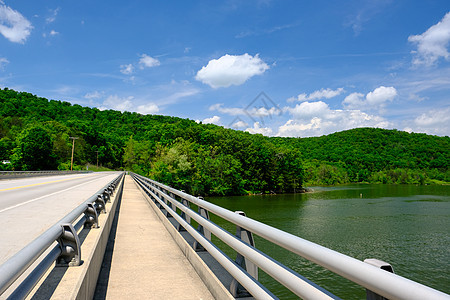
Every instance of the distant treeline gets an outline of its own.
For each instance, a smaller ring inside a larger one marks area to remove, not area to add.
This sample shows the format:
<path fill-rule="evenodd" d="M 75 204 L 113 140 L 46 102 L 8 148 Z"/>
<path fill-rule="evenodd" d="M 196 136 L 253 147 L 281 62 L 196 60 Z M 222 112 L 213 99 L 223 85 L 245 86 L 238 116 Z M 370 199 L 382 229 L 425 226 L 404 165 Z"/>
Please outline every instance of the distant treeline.
<path fill-rule="evenodd" d="M 69 137 L 76 137 L 74 160 L 76 169 L 96 166 L 98 156 L 99 165 L 112 169 L 127 169 L 152 178 L 193 194 L 204 195 L 229 195 L 233 194 L 299 191 L 305 185 L 349 183 L 354 182 L 407 183 L 423 184 L 449 182 L 449 137 L 441 137 L 390 130 L 367 128 L 354 129 L 316 138 L 294 138 L 264 137 L 209 124 L 199 124 L 191 120 L 172 117 L 106 110 L 102 111 L 62 101 L 49 100 L 26 93 L 20 93 L 6 88 L 0 91 L 0 159 L 11 163 L 0 163 L 0 170 L 21 170 L 66 169 L 70 168 L 72 141 Z"/>

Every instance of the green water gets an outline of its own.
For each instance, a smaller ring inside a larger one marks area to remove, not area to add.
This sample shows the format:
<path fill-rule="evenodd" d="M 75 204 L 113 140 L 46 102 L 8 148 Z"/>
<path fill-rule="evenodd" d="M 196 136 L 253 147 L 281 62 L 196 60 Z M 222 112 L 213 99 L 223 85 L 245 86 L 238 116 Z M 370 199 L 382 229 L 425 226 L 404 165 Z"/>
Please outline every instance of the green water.
<path fill-rule="evenodd" d="M 390 263 L 397 274 L 450 294 L 450 186 L 380 185 L 347 185 L 334 187 L 313 187 L 315 192 L 304 194 L 226 197 L 222 198 L 211 197 L 206 200 L 234 211 L 239 210 L 245 211 L 249 217 L 358 259 L 376 258 Z M 365 290 L 357 285 L 258 237 L 255 237 L 256 247 L 282 263 L 343 299 L 365 299 Z M 277 296 L 283 299 L 296 298 L 293 294 L 260 270 L 260 281 Z M 212 220 L 235 234 L 235 226 L 212 215 Z M 222 246 L 225 251 L 234 257 L 233 251 Z"/>

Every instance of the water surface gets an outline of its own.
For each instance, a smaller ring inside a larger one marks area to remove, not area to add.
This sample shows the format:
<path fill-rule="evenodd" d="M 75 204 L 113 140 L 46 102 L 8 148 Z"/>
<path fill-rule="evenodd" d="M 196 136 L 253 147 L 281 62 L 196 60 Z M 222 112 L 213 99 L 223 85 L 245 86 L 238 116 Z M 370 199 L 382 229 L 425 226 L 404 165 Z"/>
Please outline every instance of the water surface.
<path fill-rule="evenodd" d="M 313 187 L 314 193 L 298 194 L 222 197 L 211 197 L 206 200 L 234 211 L 239 210 L 245 211 L 247 216 L 321 245 L 361 260 L 368 258 L 376 258 L 388 262 L 393 266 L 395 273 L 450 294 L 450 186 L 380 185 L 343 185 L 334 187 Z M 261 238 L 255 237 L 257 247 L 274 258 L 343 299 L 365 299 L 365 290 L 357 285 Z M 280 298 L 287 299 L 296 297 L 260 270 L 260 281 Z M 213 221 L 224 227 L 234 234 L 236 230 L 234 226 L 216 217 L 212 217 Z M 234 257 L 233 250 L 223 249 Z"/>

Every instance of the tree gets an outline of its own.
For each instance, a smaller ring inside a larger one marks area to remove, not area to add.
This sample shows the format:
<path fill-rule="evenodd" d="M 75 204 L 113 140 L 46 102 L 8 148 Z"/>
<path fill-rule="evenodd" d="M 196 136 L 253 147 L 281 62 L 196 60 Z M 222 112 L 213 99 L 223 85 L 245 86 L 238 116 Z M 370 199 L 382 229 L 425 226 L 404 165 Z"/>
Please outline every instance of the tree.
<path fill-rule="evenodd" d="M 50 135 L 43 127 L 38 126 L 27 129 L 25 129 L 19 137 L 17 143 L 18 146 L 14 149 L 12 157 L 12 163 L 14 168 L 24 170 L 49 170 L 56 169 L 56 158 L 53 149 L 53 143 Z"/>

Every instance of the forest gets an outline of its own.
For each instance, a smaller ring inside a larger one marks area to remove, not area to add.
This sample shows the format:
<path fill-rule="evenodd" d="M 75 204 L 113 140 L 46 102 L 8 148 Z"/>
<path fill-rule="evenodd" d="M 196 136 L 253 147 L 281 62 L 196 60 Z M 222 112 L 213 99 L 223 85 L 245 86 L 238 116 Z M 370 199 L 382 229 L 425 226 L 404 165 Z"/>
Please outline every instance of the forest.
<path fill-rule="evenodd" d="M 0 170 L 70 170 L 72 138 L 76 136 L 74 156 L 75 169 L 97 169 L 130 170 L 195 195 L 232 195 L 256 193 L 281 193 L 302 191 L 304 187 L 315 185 L 329 185 L 361 182 L 411 184 L 445 184 L 450 182 L 449 161 L 450 138 L 423 134 L 373 128 L 360 128 L 339 132 L 325 136 L 308 138 L 292 138 L 270 137 L 229 129 L 214 125 L 198 123 L 192 120 L 160 115 L 143 115 L 133 112 L 124 112 L 85 107 L 64 101 L 50 100 L 27 93 L 4 88 L 0 92 Z"/>

